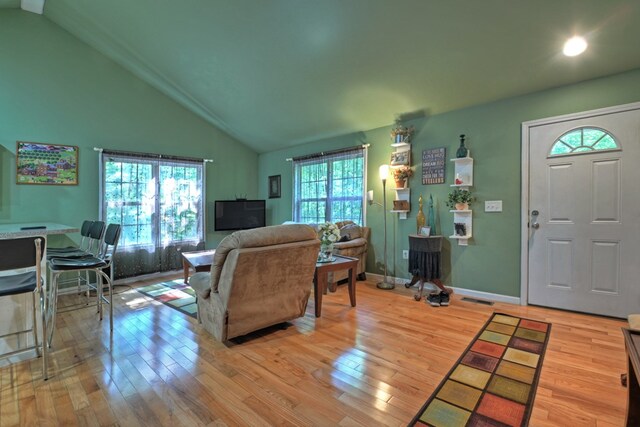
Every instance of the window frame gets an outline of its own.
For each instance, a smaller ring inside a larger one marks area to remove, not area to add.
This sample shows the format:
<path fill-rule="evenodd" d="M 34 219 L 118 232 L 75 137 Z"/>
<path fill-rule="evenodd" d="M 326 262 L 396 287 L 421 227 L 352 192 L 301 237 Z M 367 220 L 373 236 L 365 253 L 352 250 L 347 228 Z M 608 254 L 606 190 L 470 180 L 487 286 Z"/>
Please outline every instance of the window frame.
<path fill-rule="evenodd" d="M 353 218 L 348 218 L 364 226 L 366 225 L 366 199 L 367 177 L 367 157 L 368 151 L 365 146 L 356 150 L 351 150 L 329 154 L 319 154 L 308 159 L 300 160 L 297 164 L 295 158 L 293 164 L 293 196 L 292 198 L 293 220 L 297 222 L 302 222 L 302 204 L 306 202 L 325 203 L 324 215 L 324 219 L 319 218 L 320 222 L 332 221 L 333 203 L 337 201 L 344 203 L 361 201 L 361 217 L 359 221 Z M 335 178 L 334 163 L 341 160 L 341 157 L 345 155 L 350 151 L 356 152 L 360 149 L 360 154 L 353 157 L 360 157 L 362 162 L 362 193 L 358 195 L 342 196 L 333 196 Z M 326 197 L 298 198 L 298 195 L 302 193 L 302 181 L 298 178 L 301 174 L 301 168 L 307 165 L 313 165 L 317 167 L 322 164 L 326 164 L 327 174 L 325 185 L 325 191 Z M 347 220 L 347 217 L 340 220 Z"/>
<path fill-rule="evenodd" d="M 555 138 L 549 149 L 547 156 L 548 159 L 562 157 L 593 154 L 611 152 L 622 151 L 622 146 L 616 137 L 610 132 L 603 128 L 595 126 L 579 126 L 562 133 L 561 135 Z M 584 130 L 594 130 L 603 132 L 603 135 L 590 146 L 586 146 L 583 144 L 584 140 Z M 562 138 L 577 131 L 581 131 L 581 142 L 580 147 L 573 148 L 570 144 L 562 140 Z M 616 148 L 597 149 L 593 147 L 599 143 L 606 136 L 610 137 L 616 145 Z M 572 150 L 566 153 L 553 154 L 553 151 L 557 144 L 563 144 Z M 575 151 L 581 147 L 587 147 L 591 149 L 585 150 Z"/>
<path fill-rule="evenodd" d="M 106 193 L 107 182 L 106 169 L 106 163 L 115 159 L 115 163 L 126 163 L 138 165 L 151 165 L 151 174 L 149 181 L 154 181 L 153 210 L 151 217 L 151 241 L 147 243 L 128 244 L 121 241 L 121 249 L 126 250 L 136 250 L 154 247 L 164 247 L 173 245 L 190 244 L 204 242 L 205 238 L 205 181 L 205 169 L 203 163 L 174 159 L 148 157 L 144 155 L 121 153 L 102 154 L 99 165 L 100 180 L 99 197 L 99 218 L 104 221 L 108 220 Z M 173 167 L 195 167 L 199 169 L 197 178 L 201 191 L 199 203 L 199 217 L 196 221 L 197 227 L 196 238 L 190 239 L 170 240 L 166 243 L 162 241 L 161 231 L 162 227 L 162 212 L 160 171 L 163 165 L 169 165 Z M 143 206 L 140 200 L 128 201 L 123 200 L 121 206 Z M 121 191 L 124 184 L 130 184 L 134 182 L 125 182 L 119 181 Z M 124 215 L 121 211 L 120 218 L 123 223 Z M 141 184 L 136 177 L 137 186 Z M 139 228 L 139 222 L 134 225 Z M 126 225 L 123 224 L 123 233 Z"/>

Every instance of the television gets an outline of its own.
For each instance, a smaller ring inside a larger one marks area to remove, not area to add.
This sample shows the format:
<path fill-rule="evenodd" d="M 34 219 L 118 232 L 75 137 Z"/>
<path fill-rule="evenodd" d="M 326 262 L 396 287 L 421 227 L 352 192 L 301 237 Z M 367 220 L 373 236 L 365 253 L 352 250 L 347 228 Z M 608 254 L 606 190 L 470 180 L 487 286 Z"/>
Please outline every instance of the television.
<path fill-rule="evenodd" d="M 220 200 L 215 202 L 214 227 L 215 231 L 227 231 L 257 228 L 265 226 L 265 200 Z"/>

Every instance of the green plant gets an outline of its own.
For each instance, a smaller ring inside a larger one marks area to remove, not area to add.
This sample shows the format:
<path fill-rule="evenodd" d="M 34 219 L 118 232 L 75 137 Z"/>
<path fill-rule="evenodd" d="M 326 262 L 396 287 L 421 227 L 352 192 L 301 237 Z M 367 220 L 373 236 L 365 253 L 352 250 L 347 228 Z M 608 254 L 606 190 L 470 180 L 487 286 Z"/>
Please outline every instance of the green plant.
<path fill-rule="evenodd" d="M 465 203 L 470 205 L 474 200 L 470 191 L 465 189 L 457 188 L 448 194 L 448 199 L 446 205 L 454 210 L 456 204 L 461 203 Z"/>
<path fill-rule="evenodd" d="M 395 180 L 405 180 L 412 176 L 413 174 L 413 170 L 408 166 L 401 166 L 393 169 L 392 173 Z"/>

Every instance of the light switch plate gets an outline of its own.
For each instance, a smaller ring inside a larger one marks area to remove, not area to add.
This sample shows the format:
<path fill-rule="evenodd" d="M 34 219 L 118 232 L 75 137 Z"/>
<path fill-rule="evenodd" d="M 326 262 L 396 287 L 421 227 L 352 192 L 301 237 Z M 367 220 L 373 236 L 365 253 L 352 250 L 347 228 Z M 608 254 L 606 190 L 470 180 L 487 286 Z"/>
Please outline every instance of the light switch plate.
<path fill-rule="evenodd" d="M 502 200 L 498 200 L 500 201 L 485 201 L 485 212 L 502 212 Z"/>

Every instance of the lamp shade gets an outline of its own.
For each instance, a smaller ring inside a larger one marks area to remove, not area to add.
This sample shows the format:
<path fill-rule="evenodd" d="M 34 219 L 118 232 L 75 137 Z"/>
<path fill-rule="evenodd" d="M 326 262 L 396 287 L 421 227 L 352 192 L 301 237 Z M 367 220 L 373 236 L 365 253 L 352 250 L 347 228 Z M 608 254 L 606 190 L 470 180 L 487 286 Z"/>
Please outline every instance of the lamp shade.
<path fill-rule="evenodd" d="M 389 172 L 389 165 L 385 164 L 379 167 L 379 171 L 380 179 L 384 181 L 388 178 Z"/>

